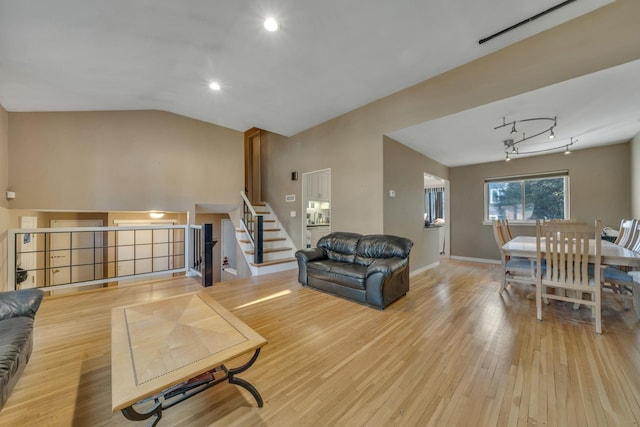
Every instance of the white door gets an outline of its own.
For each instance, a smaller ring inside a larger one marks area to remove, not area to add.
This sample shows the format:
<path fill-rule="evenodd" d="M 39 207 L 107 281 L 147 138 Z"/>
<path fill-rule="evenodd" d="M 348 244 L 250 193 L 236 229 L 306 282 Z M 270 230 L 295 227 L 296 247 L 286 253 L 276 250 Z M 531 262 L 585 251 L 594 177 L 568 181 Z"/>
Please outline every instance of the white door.
<path fill-rule="evenodd" d="M 16 266 L 27 271 L 27 278 L 20 284 L 20 288 L 28 288 L 35 287 L 36 280 L 37 258 L 37 238 L 38 234 L 34 233 L 26 233 L 21 235 L 16 246 L 19 256 L 16 262 Z M 19 219 L 19 225 L 21 229 L 33 229 L 37 228 L 37 217 L 29 216 L 21 216 Z"/>
<path fill-rule="evenodd" d="M 52 232 L 50 238 L 50 285 L 58 285 L 103 279 L 103 255 L 102 232 L 83 231 L 66 232 Z M 102 220 L 50 220 L 50 228 L 95 227 L 103 226 Z"/>

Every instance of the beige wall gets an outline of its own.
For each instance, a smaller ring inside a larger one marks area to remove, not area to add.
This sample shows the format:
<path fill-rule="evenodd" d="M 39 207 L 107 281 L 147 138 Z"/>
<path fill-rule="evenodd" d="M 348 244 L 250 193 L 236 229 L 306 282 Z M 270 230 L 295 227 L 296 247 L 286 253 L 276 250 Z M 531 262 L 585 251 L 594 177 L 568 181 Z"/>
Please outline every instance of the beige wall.
<path fill-rule="evenodd" d="M 9 156 L 8 133 L 8 114 L 4 108 L 0 104 L 0 208 L 5 208 L 9 206 L 4 193 L 9 189 Z"/>
<path fill-rule="evenodd" d="M 636 218 L 640 218 L 640 133 L 634 137 L 630 143 L 631 183 L 630 187 L 631 201 L 631 217 Z"/>
<path fill-rule="evenodd" d="M 358 121 L 359 111 L 338 118 L 290 138 L 269 134 L 262 154 L 263 172 L 263 196 L 276 213 L 294 242 L 299 247 L 303 247 L 301 238 L 303 214 L 302 207 L 302 174 L 325 169 L 331 169 L 331 227 L 333 231 L 350 231 L 364 233 L 382 233 L 382 136 L 379 130 L 375 131 L 364 126 L 366 117 L 362 117 L 362 126 Z M 296 203 L 284 203 L 286 194 L 296 194 Z M 297 171 L 299 175 L 298 181 L 290 181 L 291 171 Z M 296 217 L 292 218 L 289 213 L 296 210 Z"/>
<path fill-rule="evenodd" d="M 439 262 L 439 229 L 424 229 L 424 173 L 434 175 L 444 179 L 449 179 L 449 172 L 448 168 L 418 153 L 390 138 L 385 137 L 383 142 L 384 182 L 383 192 L 384 204 L 383 213 L 384 233 L 407 237 L 414 242 L 410 259 L 410 267 L 413 272 Z M 389 197 L 389 190 L 395 190 L 396 198 Z"/>
<path fill-rule="evenodd" d="M 291 171 L 302 173 L 328 168 L 332 170 L 332 229 L 371 233 L 379 233 L 389 229 L 386 225 L 391 219 L 385 216 L 384 189 L 389 186 L 383 181 L 383 136 L 395 130 L 509 97 L 640 58 L 640 27 L 636 22 L 640 12 L 640 3 L 636 0 L 619 0 L 596 11 L 511 46 L 345 114 L 289 138 L 277 136 L 270 139 L 263 155 L 264 196 L 272 206 L 296 244 L 301 245 L 301 181 L 289 181 Z M 297 217 L 289 218 L 290 205 L 284 202 L 285 194 L 295 194 Z M 455 243 L 465 243 L 452 241 L 452 252 L 483 254 L 487 248 L 481 247 L 476 250 L 455 247 Z M 463 228 L 459 232 L 478 232 L 476 228 Z M 396 211 L 402 210 L 398 203 Z"/>
<path fill-rule="evenodd" d="M 145 215 L 121 213 L 112 217 L 99 212 L 164 210 L 194 213 L 197 203 L 232 206 L 240 203 L 239 191 L 243 188 L 243 134 L 236 131 L 169 113 L 157 111 L 28 113 L 7 113 L 0 108 L 0 185 L 0 191 L 4 192 L 9 187 L 17 193 L 16 199 L 7 202 L 5 197 L 0 197 L 0 287 L 6 290 L 6 229 L 18 227 L 18 215 L 30 214 L 38 216 L 39 226 L 47 227 L 50 219 L 92 219 L 97 215 L 105 220 L 105 225 L 112 225 L 112 219 L 149 218 Z M 64 212 L 54 213 L 36 212 L 32 210 L 94 211 L 82 213 Z M 178 214 L 179 223 L 187 223 L 186 213 Z M 11 159 L 11 167 L 6 167 L 7 157 Z"/>
<path fill-rule="evenodd" d="M 9 222 L 9 215 L 8 204 L 5 196 L 5 192 L 8 188 L 9 167 L 8 152 L 8 114 L 4 108 L 0 104 L 0 291 L 7 289 L 7 231 L 10 227 Z"/>
<path fill-rule="evenodd" d="M 0 291 L 9 290 L 7 282 L 7 277 L 8 273 L 7 266 L 8 258 L 7 251 L 8 247 L 7 236 L 8 235 L 7 230 L 11 228 L 9 224 L 9 210 L 0 206 Z"/>
<path fill-rule="evenodd" d="M 630 177 L 629 144 L 625 143 L 590 149 L 577 150 L 568 156 L 561 153 L 535 157 L 516 159 L 510 162 L 503 161 L 470 166 L 451 168 L 449 172 L 451 187 L 451 255 L 455 256 L 484 259 L 499 259 L 499 253 L 492 232 L 491 226 L 482 224 L 484 215 L 484 179 L 489 178 L 550 171 L 568 170 L 570 183 L 570 215 L 572 219 L 591 222 L 597 219 L 602 220 L 604 226 L 610 226 L 617 229 L 621 219 L 629 217 L 630 211 Z M 534 227 L 528 226 L 512 227 L 514 234 L 533 235 L 535 231 Z"/>
<path fill-rule="evenodd" d="M 9 207 L 48 210 L 140 211 L 153 210 L 178 211 L 193 211 L 196 203 L 239 204 L 239 192 L 243 187 L 243 134 L 236 131 L 169 113 L 156 111 L 123 111 L 113 112 L 8 113 L 9 155 L 13 163 L 9 173 L 9 182 L 18 197 L 9 203 Z"/>

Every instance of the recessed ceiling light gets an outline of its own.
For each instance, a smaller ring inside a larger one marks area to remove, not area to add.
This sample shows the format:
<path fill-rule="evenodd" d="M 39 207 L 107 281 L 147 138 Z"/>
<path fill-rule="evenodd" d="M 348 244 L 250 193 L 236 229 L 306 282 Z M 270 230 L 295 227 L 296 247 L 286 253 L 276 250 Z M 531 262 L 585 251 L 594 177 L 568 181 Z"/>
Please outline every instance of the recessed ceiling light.
<path fill-rule="evenodd" d="M 267 31 L 274 32 L 278 30 L 279 29 L 279 25 L 277 21 L 273 18 L 269 17 L 270 18 L 266 18 L 264 22 L 264 26 Z"/>
<path fill-rule="evenodd" d="M 217 82 L 212 82 L 209 84 L 209 88 L 215 91 L 217 91 L 221 89 L 221 87 L 219 83 Z"/>

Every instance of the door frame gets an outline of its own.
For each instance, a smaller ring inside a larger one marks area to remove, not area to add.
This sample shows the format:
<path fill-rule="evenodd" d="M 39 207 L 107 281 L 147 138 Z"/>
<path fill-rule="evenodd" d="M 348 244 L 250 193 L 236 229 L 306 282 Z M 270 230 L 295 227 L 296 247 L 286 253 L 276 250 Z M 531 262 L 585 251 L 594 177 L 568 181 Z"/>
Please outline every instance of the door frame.
<path fill-rule="evenodd" d="M 306 248 L 308 239 L 307 238 L 307 221 L 306 216 L 309 203 L 308 184 L 309 186 L 309 177 L 314 174 L 325 173 L 329 175 L 329 185 L 331 189 L 331 168 L 326 168 L 324 169 L 316 170 L 302 173 L 301 186 L 302 184 L 301 195 L 302 193 L 301 202 L 301 226 L 302 230 L 301 237 L 301 248 Z M 333 192 L 331 190 L 331 194 L 329 200 L 331 211 L 333 211 L 332 202 L 332 196 Z M 334 219 L 332 213 L 331 217 L 331 221 L 329 225 L 329 229 L 331 232 L 331 226 Z"/>

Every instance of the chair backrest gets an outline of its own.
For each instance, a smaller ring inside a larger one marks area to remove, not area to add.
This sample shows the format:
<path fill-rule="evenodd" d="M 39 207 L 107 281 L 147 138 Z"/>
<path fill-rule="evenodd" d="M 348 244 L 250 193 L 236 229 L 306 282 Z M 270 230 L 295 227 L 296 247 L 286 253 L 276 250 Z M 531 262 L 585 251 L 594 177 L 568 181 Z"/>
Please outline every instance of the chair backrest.
<path fill-rule="evenodd" d="M 614 243 L 627 248 L 631 248 L 635 243 L 638 239 L 638 234 L 639 234 L 637 230 L 638 226 L 638 220 L 632 219 L 626 220 L 624 218 L 621 222 L 618 237 Z"/>
<path fill-rule="evenodd" d="M 507 219 L 504 219 L 500 220 L 502 225 L 503 237 L 508 241 L 513 240 L 513 236 L 510 229 L 509 223 Z"/>
<path fill-rule="evenodd" d="M 636 252 L 640 252 L 640 220 L 635 220 L 634 219 L 635 223 L 632 227 L 632 232 L 631 230 L 632 235 L 629 241 L 625 247 L 632 250 Z"/>
<path fill-rule="evenodd" d="M 503 245 L 506 243 L 506 240 L 503 232 L 501 220 L 494 220 L 492 224 L 493 229 L 494 237 L 499 248 L 501 250 Z"/>
<path fill-rule="evenodd" d="M 600 221 L 596 221 L 595 227 L 583 223 L 569 222 L 547 222 L 543 224 L 537 221 L 536 228 L 536 248 L 538 265 L 541 265 L 543 257 L 546 261 L 546 269 L 544 273 L 538 268 L 541 283 L 557 287 L 572 289 L 589 286 L 590 272 L 592 281 L 599 287 L 600 281 L 601 247 L 601 233 L 602 229 Z M 593 261 L 593 270 L 589 267 L 591 254 Z M 590 239 L 594 239 L 594 244 L 590 246 Z"/>

